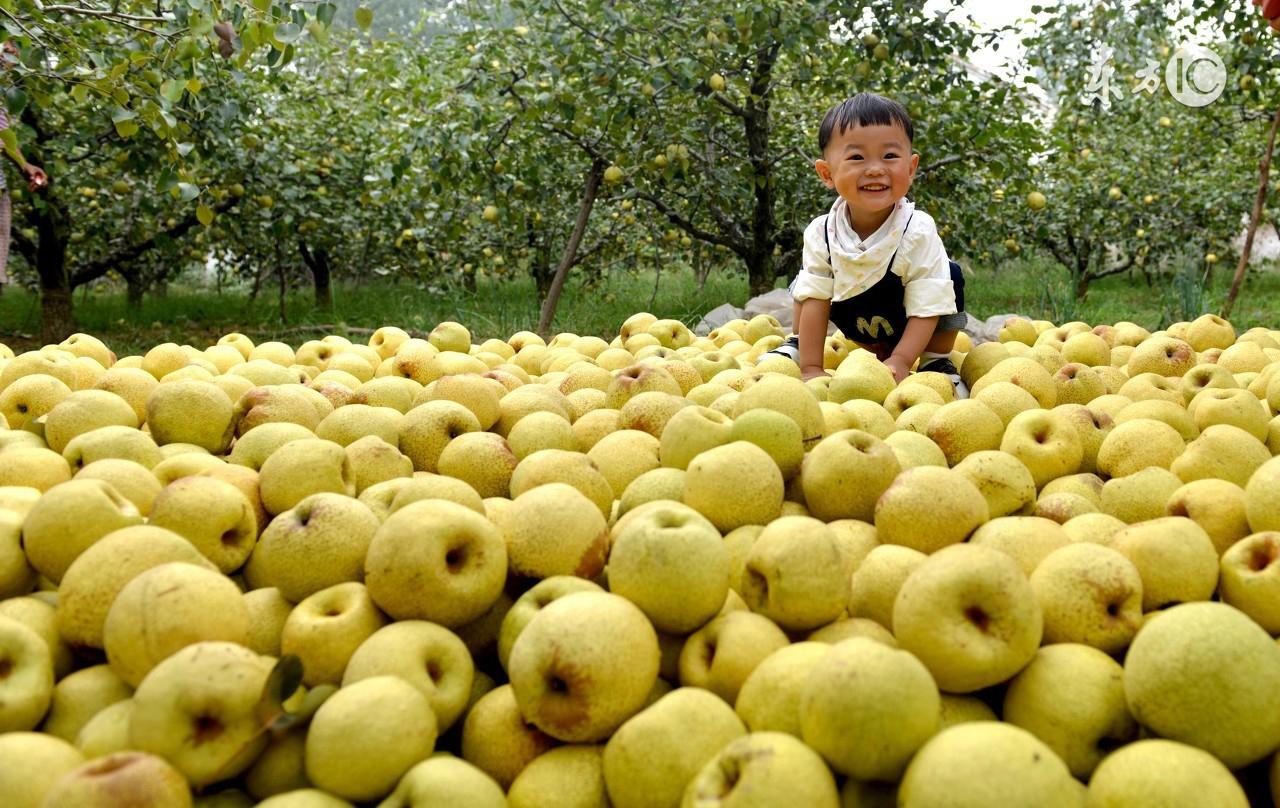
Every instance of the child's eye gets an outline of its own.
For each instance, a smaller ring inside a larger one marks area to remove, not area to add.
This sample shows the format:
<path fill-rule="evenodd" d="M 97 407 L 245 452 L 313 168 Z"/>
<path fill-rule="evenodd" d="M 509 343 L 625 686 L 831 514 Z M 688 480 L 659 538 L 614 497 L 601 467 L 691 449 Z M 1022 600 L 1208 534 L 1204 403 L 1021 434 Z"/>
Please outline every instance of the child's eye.
<path fill-rule="evenodd" d="M 896 159 L 898 155 L 895 153 L 887 153 L 885 156 L 886 159 Z"/>
<path fill-rule="evenodd" d="M 852 160 L 861 160 L 864 158 L 860 155 L 851 155 L 849 159 Z"/>

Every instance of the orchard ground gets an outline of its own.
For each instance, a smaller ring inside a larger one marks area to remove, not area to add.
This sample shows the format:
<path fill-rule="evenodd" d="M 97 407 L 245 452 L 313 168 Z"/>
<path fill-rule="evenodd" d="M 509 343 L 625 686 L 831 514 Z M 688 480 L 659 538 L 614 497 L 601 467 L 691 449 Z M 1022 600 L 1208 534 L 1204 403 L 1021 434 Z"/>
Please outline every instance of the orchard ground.
<path fill-rule="evenodd" d="M 333 309 L 316 307 L 310 287 L 289 290 L 285 300 L 286 322 L 281 321 L 278 291 L 266 283 L 255 301 L 241 287 L 229 287 L 221 291 L 174 283 L 164 296 L 149 295 L 135 312 L 128 309 L 124 288 L 88 287 L 75 294 L 78 329 L 102 337 L 118 351 L 141 353 L 161 342 L 213 342 L 224 333 L 238 330 L 257 340 L 282 339 L 292 343 L 345 329 L 374 329 L 389 323 L 423 334 L 445 319 L 466 322 L 485 337 L 536 329 L 538 309 L 532 278 L 479 281 L 473 291 L 456 284 L 376 281 L 335 286 Z M 1227 291 L 1234 266 L 1219 263 L 1203 289 L 1196 278 L 1180 286 L 1158 276 L 1150 283 L 1140 274 L 1111 276 L 1094 282 L 1085 300 L 1076 300 L 1070 279 L 1061 266 L 1033 254 L 969 272 L 966 290 L 966 309 L 980 320 L 999 313 L 1014 313 L 1060 323 L 1078 319 L 1093 324 L 1130 320 L 1152 331 L 1217 310 Z M 592 289 L 570 282 L 559 304 L 552 330 L 600 336 L 612 335 L 627 317 L 641 309 L 694 326 L 706 312 L 727 302 L 741 307 L 748 299 L 747 277 L 740 274 L 712 273 L 700 291 L 689 267 L 676 265 L 656 279 L 653 271 L 611 273 Z M 1276 327 L 1280 320 L 1280 262 L 1251 266 L 1245 291 L 1230 319 L 1241 332 L 1253 326 Z M 0 298 L 0 340 L 18 351 L 40 347 L 39 299 L 22 289 L 5 288 Z"/>

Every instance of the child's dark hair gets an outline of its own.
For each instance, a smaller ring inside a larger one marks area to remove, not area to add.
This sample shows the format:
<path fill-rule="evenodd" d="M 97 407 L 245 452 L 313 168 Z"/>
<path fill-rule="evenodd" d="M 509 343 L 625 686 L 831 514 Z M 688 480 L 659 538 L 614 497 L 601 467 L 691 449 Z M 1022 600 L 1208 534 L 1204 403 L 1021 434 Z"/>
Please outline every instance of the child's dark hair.
<path fill-rule="evenodd" d="M 909 143 L 914 141 L 914 129 L 910 116 L 907 111 L 900 103 L 873 93 L 863 92 L 855 95 L 829 109 L 824 117 L 819 130 L 819 151 L 824 152 L 834 134 L 842 133 L 850 127 L 856 125 L 863 126 L 900 124 L 906 133 Z"/>

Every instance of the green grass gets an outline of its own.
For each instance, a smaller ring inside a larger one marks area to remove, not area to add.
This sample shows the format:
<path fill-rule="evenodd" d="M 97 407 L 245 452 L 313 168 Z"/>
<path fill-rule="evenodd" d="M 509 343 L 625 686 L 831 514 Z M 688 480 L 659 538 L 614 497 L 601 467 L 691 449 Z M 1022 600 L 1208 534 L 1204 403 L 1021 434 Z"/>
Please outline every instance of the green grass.
<path fill-rule="evenodd" d="M 250 302 L 244 290 L 215 291 L 174 286 L 166 297 L 147 296 L 138 312 L 129 312 L 123 292 L 102 288 L 77 292 L 74 305 L 80 329 L 104 338 L 118 353 L 135 353 L 166 340 L 207 345 L 228 331 L 241 330 L 257 340 L 282 339 L 295 344 L 321 334 L 392 325 L 423 333 L 444 319 L 465 323 L 477 338 L 502 337 L 537 326 L 538 304 L 531 278 L 507 282 L 482 281 L 474 292 L 459 287 L 422 289 L 413 284 L 381 281 L 362 286 L 335 286 L 333 310 L 316 309 L 310 287 L 291 291 L 286 298 L 287 323 L 281 322 L 275 288 L 264 288 L 258 300 Z M 1223 266 L 1203 294 L 1196 285 L 1157 279 L 1152 287 L 1139 275 L 1106 278 L 1093 285 L 1084 301 L 1076 301 L 1067 273 L 1051 261 L 1030 257 L 1003 262 L 997 269 L 979 269 L 967 277 L 966 309 L 980 320 L 999 313 L 1017 313 L 1058 322 L 1081 320 L 1094 324 L 1130 320 L 1152 329 L 1218 309 L 1229 285 L 1231 268 Z M 747 300 L 747 283 L 743 274 L 714 274 L 700 293 L 689 269 L 682 267 L 663 272 L 654 297 L 654 273 L 616 273 L 590 291 L 571 280 L 563 292 L 553 330 L 610 337 L 631 313 L 646 310 L 694 325 L 706 312 L 726 302 L 742 307 Z M 1239 328 L 1280 326 L 1280 271 L 1252 269 L 1231 321 Z M 19 350 L 38 346 L 40 329 L 39 302 L 29 292 L 8 288 L 0 298 L 0 340 Z"/>

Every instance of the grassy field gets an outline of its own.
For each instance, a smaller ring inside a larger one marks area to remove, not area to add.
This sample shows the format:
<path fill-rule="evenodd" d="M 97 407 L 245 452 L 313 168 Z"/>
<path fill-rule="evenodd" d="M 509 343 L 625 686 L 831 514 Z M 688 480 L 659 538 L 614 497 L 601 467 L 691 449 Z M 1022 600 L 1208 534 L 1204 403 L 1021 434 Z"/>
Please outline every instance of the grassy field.
<path fill-rule="evenodd" d="M 316 309 L 309 287 L 290 292 L 286 300 L 287 322 L 281 322 L 277 298 L 266 290 L 255 302 L 239 291 L 217 292 L 174 286 L 166 297 L 147 297 L 138 312 L 128 311 L 123 290 L 95 289 L 76 293 L 76 313 L 81 330 L 103 337 L 119 354 L 138 352 L 165 340 L 207 345 L 228 331 L 244 331 L 256 340 L 281 339 L 296 344 L 319 334 L 391 324 L 416 332 L 427 332 L 440 320 L 457 320 L 467 325 L 478 338 L 502 337 L 537 326 L 538 306 L 531 279 L 499 283 L 481 282 L 474 292 L 458 288 L 419 288 L 409 283 L 335 287 L 333 310 Z M 971 274 L 966 285 L 966 309 L 978 319 L 1010 312 L 1060 322 L 1079 319 L 1094 324 L 1130 320 L 1152 329 L 1218 309 L 1227 289 L 1230 269 L 1222 268 L 1208 289 L 1201 290 L 1197 283 L 1161 281 L 1150 287 L 1141 277 L 1111 277 L 1095 283 L 1084 301 L 1076 301 L 1066 272 L 1051 263 L 1030 258 L 1006 262 L 998 270 L 984 269 Z M 655 287 L 652 271 L 634 277 L 620 272 L 593 291 L 569 283 L 562 297 L 553 329 L 610 337 L 627 316 L 642 309 L 694 325 L 706 312 L 726 302 L 741 306 L 747 301 L 747 284 L 744 275 L 713 275 L 700 292 L 688 270 L 665 271 Z M 1232 320 L 1241 329 L 1256 325 L 1280 328 L 1280 271 L 1258 271 L 1250 275 Z M 0 341 L 20 350 L 37 346 L 40 327 L 38 299 L 22 290 L 8 288 L 0 298 Z"/>

